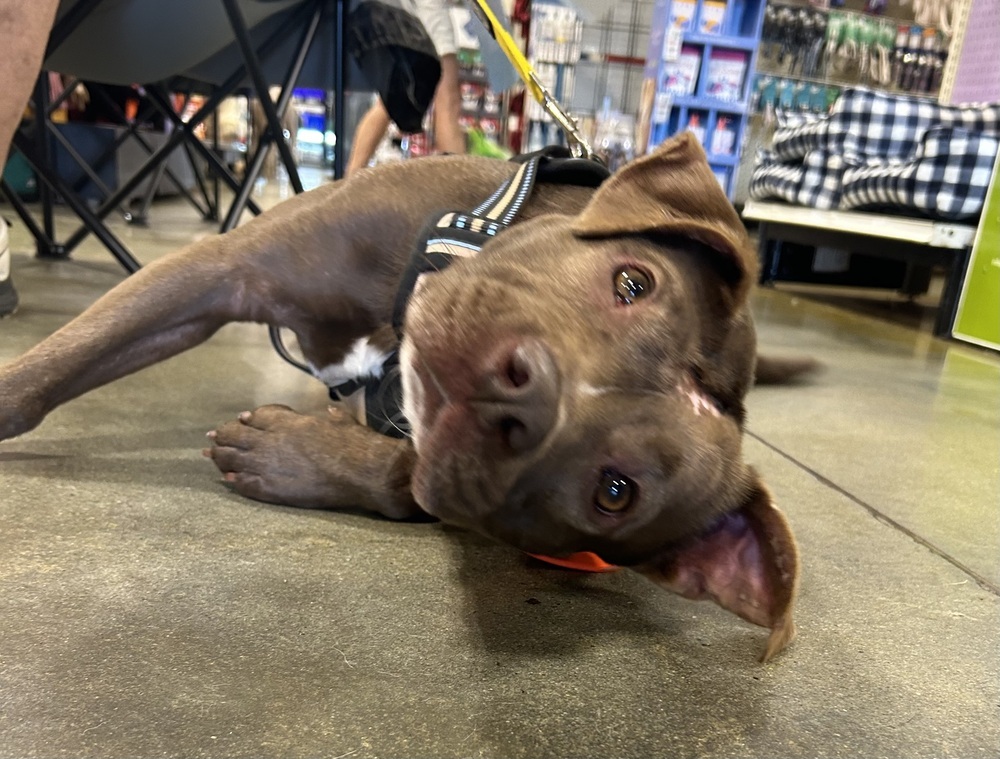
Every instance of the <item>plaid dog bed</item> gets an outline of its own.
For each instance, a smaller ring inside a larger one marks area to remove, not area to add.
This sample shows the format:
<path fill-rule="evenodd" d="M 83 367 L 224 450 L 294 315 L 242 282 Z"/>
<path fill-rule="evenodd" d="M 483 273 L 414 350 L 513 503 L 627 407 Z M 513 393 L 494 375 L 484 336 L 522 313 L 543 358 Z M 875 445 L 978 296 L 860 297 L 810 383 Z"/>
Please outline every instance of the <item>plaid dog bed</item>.
<path fill-rule="evenodd" d="M 751 198 L 763 200 L 773 198 L 821 209 L 893 209 L 948 220 L 969 219 L 980 215 L 1000 141 L 1000 103 L 981 106 L 944 106 L 911 97 L 890 95 L 862 88 L 846 89 L 827 116 L 782 115 L 770 149 L 760 155 L 750 183 Z"/>

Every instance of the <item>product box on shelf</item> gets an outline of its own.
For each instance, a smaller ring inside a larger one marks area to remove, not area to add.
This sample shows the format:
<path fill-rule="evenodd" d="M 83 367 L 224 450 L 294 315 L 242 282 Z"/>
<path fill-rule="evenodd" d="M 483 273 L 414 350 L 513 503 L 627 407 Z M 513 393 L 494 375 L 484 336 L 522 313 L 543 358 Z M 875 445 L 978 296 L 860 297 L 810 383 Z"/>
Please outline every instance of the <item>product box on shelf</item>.
<path fill-rule="evenodd" d="M 736 131 L 731 118 L 723 116 L 719 116 L 713 130 L 710 148 L 710 152 L 714 155 L 721 156 L 734 156 L 735 148 Z"/>
<path fill-rule="evenodd" d="M 687 96 L 693 94 L 697 83 L 701 60 L 701 47 L 684 45 L 677 60 L 666 62 L 663 67 L 663 83 L 660 89 L 678 96 Z"/>
<path fill-rule="evenodd" d="M 707 113 L 700 111 L 692 111 L 689 115 L 686 130 L 694 135 L 694 136 L 702 146 L 707 148 L 706 143 L 706 126 L 704 122 L 707 120 Z"/>
<path fill-rule="evenodd" d="M 693 30 L 695 17 L 697 8 L 697 4 L 695 0 L 673 0 L 670 9 L 670 15 L 669 26 L 686 32 Z"/>
<path fill-rule="evenodd" d="M 726 14 L 726 3 L 722 1 L 712 0 L 704 0 L 701 7 L 698 24 L 698 31 L 703 34 L 707 34 L 718 35 L 722 33 Z"/>
<path fill-rule="evenodd" d="M 494 118 L 484 117 L 479 119 L 479 123 L 478 126 L 485 136 L 496 139 L 500 134 L 500 127 L 501 127 L 499 118 Z"/>
<path fill-rule="evenodd" d="M 747 71 L 749 54 L 744 51 L 721 49 L 712 49 L 709 59 L 706 76 L 706 95 L 721 100 L 734 102 L 741 99 L 743 86 Z"/>
<path fill-rule="evenodd" d="M 474 112 L 479 112 L 484 94 L 485 88 L 482 84 L 475 82 L 460 82 L 460 92 L 463 110 Z"/>

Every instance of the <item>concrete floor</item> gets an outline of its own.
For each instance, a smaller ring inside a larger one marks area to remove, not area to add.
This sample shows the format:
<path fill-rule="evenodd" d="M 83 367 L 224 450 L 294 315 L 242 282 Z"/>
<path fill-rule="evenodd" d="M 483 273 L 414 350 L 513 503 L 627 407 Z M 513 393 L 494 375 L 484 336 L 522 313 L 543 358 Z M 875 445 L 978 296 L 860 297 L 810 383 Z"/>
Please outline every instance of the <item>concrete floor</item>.
<path fill-rule="evenodd" d="M 206 346 L 71 403 L 25 437 L 0 444 L 0 757 L 186 757 L 653 757 L 997 757 L 1000 753 L 1000 361 L 996 356 L 784 293 L 764 290 L 755 296 L 763 345 L 774 352 L 809 353 L 827 363 L 827 373 L 804 387 L 758 389 L 752 393 L 746 455 L 763 473 L 797 532 L 804 564 L 796 644 L 771 665 L 755 662 L 765 634 L 714 607 L 668 596 L 629 572 L 585 577 L 535 566 L 513 551 L 438 525 L 397 524 L 353 514 L 314 513 L 253 503 L 229 493 L 199 452 L 207 429 L 258 403 L 284 402 L 305 411 L 324 407 L 324 390 L 279 361 L 258 326 L 228 326 Z M 71 262 L 32 259 L 26 231 L 19 223 L 11 230 L 22 309 L 0 325 L 0 361 L 10 359 L 57 328 L 123 277 L 108 255 L 91 243 Z M 161 202 L 149 230 L 118 228 L 143 261 L 210 230 L 188 207 Z"/>

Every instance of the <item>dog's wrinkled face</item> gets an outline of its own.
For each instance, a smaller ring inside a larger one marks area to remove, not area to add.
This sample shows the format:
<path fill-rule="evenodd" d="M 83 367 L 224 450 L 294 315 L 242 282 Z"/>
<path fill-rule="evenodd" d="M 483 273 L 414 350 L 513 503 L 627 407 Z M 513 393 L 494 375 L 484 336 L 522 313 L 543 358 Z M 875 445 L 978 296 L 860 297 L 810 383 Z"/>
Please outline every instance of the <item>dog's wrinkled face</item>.
<path fill-rule="evenodd" d="M 664 547 L 705 529 L 721 514 L 738 506 L 748 479 L 740 454 L 742 402 L 752 376 L 753 332 L 747 317 L 727 318 L 721 303 L 722 282 L 703 247 L 689 241 L 641 236 L 586 240 L 575 237 L 568 217 L 544 217 L 524 223 L 492 241 L 477 258 L 464 260 L 422 282 L 408 316 L 404 353 L 409 411 L 418 458 L 413 485 L 418 502 L 431 513 L 447 521 L 474 528 L 530 552 L 556 554 L 589 549 L 612 562 L 633 564 L 649 558 Z M 726 344 L 742 344 L 744 350 L 722 352 Z"/>
<path fill-rule="evenodd" d="M 749 475 L 740 457 L 743 402 L 753 371 L 755 340 L 745 300 L 756 262 L 740 220 L 712 177 L 699 145 L 681 137 L 608 179 L 578 216 L 545 216 L 524 222 L 490 242 L 480 254 L 423 279 L 408 308 L 402 359 L 406 404 L 418 457 L 412 491 L 423 508 L 445 520 L 472 527 L 530 552 L 555 554 L 589 549 L 614 562 L 635 564 L 707 528 L 746 497 Z"/>
<path fill-rule="evenodd" d="M 795 635 L 790 613 L 797 579 L 797 554 L 788 525 L 742 457 L 743 400 L 752 381 L 756 347 L 746 298 L 757 264 L 742 224 L 712 175 L 698 143 L 685 134 L 609 178 L 578 216 L 542 216 L 522 223 L 488 243 L 480 254 L 421 280 L 408 309 L 401 358 L 406 416 L 412 424 L 417 458 L 410 487 L 418 503 L 431 514 L 533 553 L 555 555 L 588 550 L 615 564 L 631 565 L 671 590 L 691 598 L 709 597 L 750 621 L 773 628 L 765 658 L 779 650 Z"/>

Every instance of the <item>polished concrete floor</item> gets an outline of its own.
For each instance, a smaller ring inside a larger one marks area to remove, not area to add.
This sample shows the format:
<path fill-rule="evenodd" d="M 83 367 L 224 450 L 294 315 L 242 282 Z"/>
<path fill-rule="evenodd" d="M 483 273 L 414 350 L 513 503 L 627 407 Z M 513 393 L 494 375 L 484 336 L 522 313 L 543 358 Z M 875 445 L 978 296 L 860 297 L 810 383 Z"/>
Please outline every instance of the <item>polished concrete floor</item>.
<path fill-rule="evenodd" d="M 283 402 L 304 410 L 323 408 L 324 389 L 279 362 L 260 327 L 236 325 L 223 329 L 208 345 L 72 402 L 26 436 L 0 444 L 0 757 L 867 757 L 997 757 L 1000 749 L 1000 363 L 997 356 L 780 291 L 760 291 L 755 297 L 762 345 L 771 352 L 815 355 L 828 368 L 812 382 L 791 388 L 760 388 L 751 395 L 746 455 L 764 475 L 797 532 L 803 559 L 798 642 L 771 665 L 756 663 L 764 634 L 709 605 L 670 597 L 629 572 L 585 577 L 531 565 L 519 553 L 438 525 L 392 523 L 353 514 L 303 512 L 246 501 L 228 492 L 200 453 L 205 430 L 258 403 Z M 10 359 L 59 327 L 123 277 L 108 255 L 91 242 L 70 262 L 33 259 L 24 227 L 11 229 L 22 310 L 0 324 L 0 361 Z M 144 261 L 210 230 L 184 205 L 160 203 L 148 230 L 115 226 Z"/>

